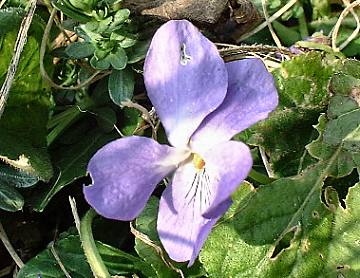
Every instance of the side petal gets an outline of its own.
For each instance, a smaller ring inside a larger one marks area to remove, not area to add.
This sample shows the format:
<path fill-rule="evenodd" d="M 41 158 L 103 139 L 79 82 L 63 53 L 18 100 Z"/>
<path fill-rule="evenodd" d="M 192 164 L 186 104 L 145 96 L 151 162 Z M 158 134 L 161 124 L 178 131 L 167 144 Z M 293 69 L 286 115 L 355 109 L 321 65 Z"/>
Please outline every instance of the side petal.
<path fill-rule="evenodd" d="M 148 199 L 156 186 L 166 175 L 175 170 L 178 164 L 185 158 L 186 153 L 165 145 L 161 145 L 149 138 L 143 137 L 132 136 L 113 141 L 102 148 L 92 157 L 88 165 L 88 170 L 92 179 L 92 185 L 83 187 L 86 201 L 101 215 L 108 218 L 123 220 L 132 220 L 142 211 Z"/>
<path fill-rule="evenodd" d="M 228 209 L 231 204 L 231 200 L 230 199 L 223 203 L 219 208 L 221 212 L 220 216 L 210 219 L 203 216 L 196 208 L 199 204 L 196 198 L 189 203 L 184 199 L 183 205 L 178 212 L 174 208 L 174 198 L 172 190 L 174 189 L 174 185 L 169 185 L 165 190 L 160 200 L 159 213 L 157 221 L 157 228 L 159 235 L 161 241 L 170 258 L 178 262 L 189 261 L 189 267 L 193 264 L 199 253 L 205 241 L 213 226 L 223 213 Z"/>
<path fill-rule="evenodd" d="M 267 118 L 269 113 L 275 109 L 278 104 L 278 96 L 272 75 L 267 70 L 265 66 L 260 59 L 251 58 L 228 63 L 226 65 L 229 80 L 228 91 L 224 101 L 215 111 L 208 115 L 194 134 L 191 139 L 191 149 L 200 150 L 220 142 L 230 140 L 233 136 L 249 127 L 259 121 Z"/>
<path fill-rule="evenodd" d="M 169 141 L 173 146 L 182 147 L 187 145 L 191 135 L 198 127 L 204 118 L 221 104 L 225 97 L 227 88 L 227 72 L 224 64 L 214 44 L 204 36 L 189 22 L 185 20 L 174 20 L 166 23 L 155 33 L 145 60 L 144 71 L 144 80 L 148 95 L 166 131 Z"/>

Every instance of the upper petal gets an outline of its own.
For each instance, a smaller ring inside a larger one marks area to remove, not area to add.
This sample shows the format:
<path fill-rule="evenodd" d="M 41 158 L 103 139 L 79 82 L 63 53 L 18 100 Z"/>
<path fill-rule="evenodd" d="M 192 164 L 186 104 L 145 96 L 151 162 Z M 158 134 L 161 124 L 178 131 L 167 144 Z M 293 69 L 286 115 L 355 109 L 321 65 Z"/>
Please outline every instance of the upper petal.
<path fill-rule="evenodd" d="M 265 66 L 260 59 L 251 58 L 232 62 L 226 64 L 229 80 L 228 91 L 224 101 L 216 110 L 206 117 L 194 134 L 191 139 L 191 148 L 197 150 L 207 148 L 217 143 L 231 139 L 233 136 L 249 127 L 260 120 L 267 118 L 269 113 L 277 107 L 278 103 L 278 96 L 272 75 L 267 70 Z"/>
<path fill-rule="evenodd" d="M 148 199 L 156 186 L 163 178 L 177 167 L 177 164 L 185 158 L 186 153 L 165 145 L 161 145 L 149 138 L 143 137 L 133 136 L 116 140 L 102 147 L 91 159 L 88 165 L 88 172 L 90 173 L 93 183 L 89 186 L 85 186 L 83 190 L 87 201 L 100 215 L 109 218 L 121 220 L 132 220 L 142 211 Z"/>
<path fill-rule="evenodd" d="M 205 37 L 189 22 L 185 20 L 176 20 L 168 22 L 158 29 L 153 38 L 145 60 L 144 71 L 145 85 L 150 99 L 156 110 L 165 129 L 170 143 L 174 146 L 183 146 L 187 145 L 191 135 L 209 113 L 215 110 L 223 102 L 227 88 L 227 72 L 224 64 L 214 44 Z"/>

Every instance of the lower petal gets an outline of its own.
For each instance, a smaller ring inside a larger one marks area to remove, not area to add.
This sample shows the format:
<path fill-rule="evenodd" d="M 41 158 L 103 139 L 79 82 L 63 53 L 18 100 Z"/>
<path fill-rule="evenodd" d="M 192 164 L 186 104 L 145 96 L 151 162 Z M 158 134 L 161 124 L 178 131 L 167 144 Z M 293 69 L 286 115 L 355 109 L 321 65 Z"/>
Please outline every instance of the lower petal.
<path fill-rule="evenodd" d="M 205 242 L 213 226 L 218 220 L 229 208 L 232 204 L 232 200 L 229 198 L 222 203 L 217 207 L 218 217 L 212 218 L 210 220 L 206 225 L 201 228 L 199 235 L 198 235 L 196 244 L 194 248 L 193 253 L 188 265 L 190 267 L 194 262 L 201 250 L 201 249 Z"/>
<path fill-rule="evenodd" d="M 186 157 L 186 153 L 165 145 L 161 145 L 149 138 L 143 137 L 132 136 L 113 141 L 102 148 L 92 157 L 88 165 L 88 170 L 94 184 L 84 187 L 84 192 L 87 202 L 101 215 L 108 218 L 122 220 L 132 220 L 142 211 L 148 199 L 156 186 L 166 175 L 175 170 L 178 164 Z"/>
<path fill-rule="evenodd" d="M 232 141 L 226 141 L 218 144 L 197 155 L 204 161 L 199 170 L 195 162 L 189 159 L 178 168 L 173 177 L 172 182 L 172 189 L 174 209 L 179 212 L 185 203 L 190 204 L 195 199 L 196 209 L 208 218 L 212 218 L 217 216 L 216 208 L 224 201 L 229 198 L 236 189 L 247 176 L 251 169 L 252 165 L 252 159 L 249 147 L 242 142 Z"/>
<path fill-rule="evenodd" d="M 194 155 L 191 159 L 184 161 L 174 174 L 171 185 L 166 188 L 161 198 L 158 218 L 157 227 L 161 241 L 165 249 L 171 258 L 176 261 L 185 261 L 190 260 L 189 265 L 193 262 L 197 256 L 204 242 L 212 227 L 230 205 L 231 195 L 246 177 L 252 166 L 252 159 L 249 148 L 244 143 L 233 141 L 228 141 L 216 145 L 209 149 L 203 154 Z M 199 156 L 205 161 L 199 163 Z"/>
<path fill-rule="evenodd" d="M 215 217 L 219 215 L 217 209 L 219 205 L 229 198 L 236 189 L 247 176 L 252 167 L 253 160 L 248 146 L 241 142 L 235 141 L 228 141 L 216 145 L 209 149 L 202 155 L 205 162 L 205 168 L 209 175 L 210 179 L 209 189 L 211 198 L 209 202 L 209 205 L 204 213 L 205 217 Z"/>
<path fill-rule="evenodd" d="M 199 205 L 196 198 L 189 203 L 188 203 L 185 197 L 184 200 L 183 205 L 178 211 L 174 208 L 173 185 L 169 185 L 164 191 L 160 201 L 159 213 L 157 223 L 157 228 L 161 242 L 170 258 L 178 262 L 190 261 L 189 262 L 188 266 L 191 266 L 197 257 L 205 241 L 213 226 L 220 217 L 229 207 L 231 203 L 230 199 L 223 203 L 218 209 L 221 210 L 221 214 L 215 218 L 207 218 L 202 215 L 199 209 L 195 209 Z"/>

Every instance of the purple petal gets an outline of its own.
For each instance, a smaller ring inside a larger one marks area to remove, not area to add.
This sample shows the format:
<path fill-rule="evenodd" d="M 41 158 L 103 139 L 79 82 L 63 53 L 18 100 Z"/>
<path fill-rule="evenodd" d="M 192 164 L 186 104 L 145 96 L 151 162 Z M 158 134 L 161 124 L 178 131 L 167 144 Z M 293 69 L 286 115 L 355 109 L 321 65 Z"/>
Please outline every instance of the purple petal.
<path fill-rule="evenodd" d="M 205 162 L 205 170 L 209 173 L 210 181 L 209 187 L 211 192 L 211 198 L 209 202 L 210 204 L 204 214 L 207 217 L 215 217 L 219 215 L 217 209 L 219 205 L 229 198 L 236 189 L 247 176 L 251 169 L 253 162 L 250 150 L 244 143 L 235 141 L 228 141 L 217 144 L 203 154 L 203 158 Z"/>
<path fill-rule="evenodd" d="M 278 103 L 278 94 L 272 76 L 268 71 L 260 59 L 247 59 L 228 63 L 226 65 L 228 72 L 229 83 L 227 95 L 223 103 L 214 112 L 207 116 L 191 139 L 191 148 L 197 150 L 202 150 L 207 147 L 223 141 L 229 140 L 235 135 L 261 120 L 267 118 L 269 113 L 275 109 Z"/>
<path fill-rule="evenodd" d="M 173 187 L 172 191 L 174 208 L 177 211 L 181 211 L 185 198 L 187 203 L 191 203 L 193 199 L 199 199 L 198 205 L 195 209 L 208 217 L 216 217 L 216 211 L 213 211 L 216 207 L 231 196 L 231 195 L 247 176 L 252 166 L 252 158 L 248 146 L 241 142 L 233 141 L 228 141 L 217 144 L 200 155 L 205 162 L 204 168 L 200 170 L 196 168 L 190 158 L 178 168 L 174 174 L 172 181 Z"/>
<path fill-rule="evenodd" d="M 83 189 L 87 202 L 101 215 L 108 218 L 123 220 L 132 220 L 142 211 L 148 199 L 156 186 L 166 175 L 175 170 L 177 164 L 183 160 L 185 153 L 168 146 L 159 144 L 155 141 L 149 138 L 143 137 L 132 136 L 125 138 L 116 140 L 102 147 L 91 159 L 88 165 L 88 171 L 92 177 L 93 184 Z"/>
<path fill-rule="evenodd" d="M 213 226 L 218 220 L 229 208 L 232 204 L 232 200 L 229 198 L 218 206 L 216 209 L 217 211 L 219 216 L 215 218 L 211 218 L 209 222 L 207 222 L 207 224 L 201 228 L 200 232 L 197 238 L 197 241 L 194 248 L 192 256 L 189 262 L 188 267 L 189 267 L 193 264 L 201 250 L 201 249 L 205 242 Z"/>
<path fill-rule="evenodd" d="M 160 239 L 164 247 L 170 258 L 178 262 L 189 261 L 189 267 L 193 264 L 199 253 L 205 241 L 213 226 L 224 212 L 228 209 L 231 204 L 231 199 L 228 200 L 219 206 L 219 213 L 221 209 L 221 212 L 218 217 L 212 219 L 206 218 L 197 210 L 193 209 L 199 205 L 196 198 L 192 200 L 192 202 L 188 203 L 184 200 L 181 210 L 177 211 L 174 208 L 173 189 L 173 185 L 169 185 L 164 191 L 160 201 L 159 212 L 157 223 L 157 228 Z"/>
<path fill-rule="evenodd" d="M 148 95 L 158 114 L 166 131 L 169 141 L 173 146 L 182 147 L 187 145 L 191 135 L 198 127 L 203 119 L 220 105 L 225 97 L 227 86 L 227 72 L 224 64 L 214 44 L 205 37 L 189 22 L 185 20 L 174 20 L 165 24 L 155 33 L 145 60 L 144 71 L 145 83 Z"/>
<path fill-rule="evenodd" d="M 171 185 L 166 188 L 160 201 L 160 207 L 158 221 L 158 230 L 161 241 L 165 249 L 171 258 L 178 261 L 194 260 L 198 254 L 211 228 L 216 221 L 228 208 L 231 195 L 240 184 L 246 177 L 252 166 L 252 160 L 249 148 L 241 142 L 229 141 L 218 144 L 202 155 L 205 162 L 205 167 L 200 170 L 195 168 L 191 160 L 186 161 L 175 173 Z"/>

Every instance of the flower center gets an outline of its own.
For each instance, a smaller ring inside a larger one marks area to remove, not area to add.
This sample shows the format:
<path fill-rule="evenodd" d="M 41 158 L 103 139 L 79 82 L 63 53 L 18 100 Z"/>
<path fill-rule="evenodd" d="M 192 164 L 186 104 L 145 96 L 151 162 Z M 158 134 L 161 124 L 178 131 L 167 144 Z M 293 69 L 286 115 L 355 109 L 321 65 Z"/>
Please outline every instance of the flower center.
<path fill-rule="evenodd" d="M 199 154 L 195 153 L 191 154 L 193 155 L 192 161 L 196 169 L 200 170 L 204 168 L 205 164 L 205 162 Z"/>

